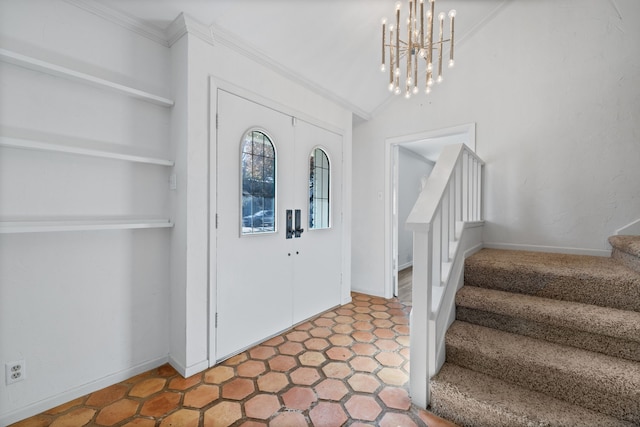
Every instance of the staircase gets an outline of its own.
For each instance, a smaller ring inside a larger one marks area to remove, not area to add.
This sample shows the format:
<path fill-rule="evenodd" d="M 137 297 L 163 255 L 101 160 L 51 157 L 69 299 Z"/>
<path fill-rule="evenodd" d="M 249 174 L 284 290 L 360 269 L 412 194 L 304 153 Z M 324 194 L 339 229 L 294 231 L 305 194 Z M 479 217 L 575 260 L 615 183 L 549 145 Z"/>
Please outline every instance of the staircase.
<path fill-rule="evenodd" d="M 613 249 L 612 258 L 489 249 L 483 249 L 465 260 L 464 286 L 456 293 L 456 319 L 446 333 L 446 362 L 431 382 L 431 410 L 437 415 L 465 426 L 640 426 L 640 236 L 615 236 L 609 239 Z"/>

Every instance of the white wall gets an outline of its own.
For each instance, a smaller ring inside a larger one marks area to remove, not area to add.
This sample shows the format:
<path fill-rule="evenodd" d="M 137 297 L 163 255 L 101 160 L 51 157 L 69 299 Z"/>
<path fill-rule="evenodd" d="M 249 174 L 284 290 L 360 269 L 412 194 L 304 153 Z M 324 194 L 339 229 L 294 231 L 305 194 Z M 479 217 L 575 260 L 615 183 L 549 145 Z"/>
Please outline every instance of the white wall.
<path fill-rule="evenodd" d="M 55 232 L 0 235 L 0 365 L 19 359 L 26 360 L 26 380 L 10 385 L 0 380 L 0 426 L 118 381 L 166 361 L 168 350 L 169 255 L 170 229 Z M 168 167 L 58 153 L 23 150 L 0 147 L 0 219 L 132 216 L 169 217 Z M 43 140 L 73 141 L 92 146 L 98 141 L 119 148 L 167 156 L 169 145 L 169 109 L 86 85 L 0 62 L 0 135 L 11 135 Z M 0 47 L 169 98 L 169 49 L 62 1 L 54 0 L 0 1 Z"/>
<path fill-rule="evenodd" d="M 408 217 L 421 191 L 422 187 L 421 181 L 423 177 L 428 176 L 433 168 L 434 163 L 411 151 L 402 147 L 399 147 L 398 187 L 398 252 L 397 256 L 398 264 L 398 269 L 402 269 L 411 266 L 413 261 L 413 232 L 406 229 L 405 225 Z"/>
<path fill-rule="evenodd" d="M 640 3 L 630 0 L 612 2 L 564 0 L 560 2 L 511 2 L 485 26 L 457 46 L 455 68 L 445 72 L 445 81 L 427 98 L 397 99 L 372 120 L 354 128 L 354 203 L 357 212 L 366 212 L 353 227 L 353 288 L 378 295 L 384 295 L 384 204 L 376 195 L 384 189 L 384 142 L 387 138 L 472 122 L 476 122 L 477 153 L 486 161 L 485 242 L 507 246 L 579 251 L 603 255 L 609 248 L 605 239 L 617 229 L 637 219 L 640 211 L 640 141 L 640 44 Z M 461 4 L 457 16 L 462 19 L 464 11 Z"/>

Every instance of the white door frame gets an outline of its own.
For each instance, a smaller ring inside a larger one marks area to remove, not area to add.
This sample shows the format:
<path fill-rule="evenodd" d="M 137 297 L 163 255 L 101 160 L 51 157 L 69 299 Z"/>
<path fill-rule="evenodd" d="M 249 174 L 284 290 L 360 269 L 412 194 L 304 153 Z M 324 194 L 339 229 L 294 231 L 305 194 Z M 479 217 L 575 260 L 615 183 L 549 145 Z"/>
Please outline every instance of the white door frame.
<path fill-rule="evenodd" d="M 209 82 L 209 190 L 209 255 L 208 278 L 209 284 L 208 305 L 209 309 L 208 353 L 209 367 L 216 364 L 216 321 L 215 316 L 217 304 L 217 252 L 216 248 L 217 234 L 216 222 L 217 206 L 217 176 L 216 172 L 217 160 L 217 130 L 216 126 L 217 110 L 217 95 L 218 89 L 222 89 L 238 96 L 299 119 L 337 134 L 341 136 L 343 141 L 342 164 L 342 213 L 341 217 L 343 222 L 342 233 L 342 305 L 351 302 L 351 177 L 351 146 L 350 141 L 351 129 L 343 129 L 253 92 L 214 75 L 209 75 Z"/>
<path fill-rule="evenodd" d="M 397 247 L 398 224 L 397 217 L 394 213 L 394 209 L 396 209 L 398 189 L 398 147 L 403 144 L 419 141 L 427 143 L 433 143 L 444 138 L 452 137 L 451 142 L 444 142 L 443 145 L 447 145 L 460 142 L 460 138 L 464 138 L 464 142 L 475 152 L 476 146 L 475 122 L 462 125 L 395 137 L 385 139 L 385 197 L 384 201 L 385 211 L 385 227 L 384 280 L 385 298 L 392 298 L 397 288 L 397 263 L 395 251 Z"/>

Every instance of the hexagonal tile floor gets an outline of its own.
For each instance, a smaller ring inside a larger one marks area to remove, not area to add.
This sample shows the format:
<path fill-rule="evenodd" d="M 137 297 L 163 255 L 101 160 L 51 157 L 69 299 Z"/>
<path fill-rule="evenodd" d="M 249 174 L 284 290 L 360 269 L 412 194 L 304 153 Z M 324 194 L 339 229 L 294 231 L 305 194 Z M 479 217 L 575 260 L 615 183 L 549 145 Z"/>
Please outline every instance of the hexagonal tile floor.
<path fill-rule="evenodd" d="M 450 427 L 454 425 L 412 406 L 408 394 L 409 364 L 408 314 L 411 307 L 394 299 L 388 300 L 354 293 L 351 303 L 320 315 L 190 378 L 183 378 L 168 364 L 57 407 L 13 425 L 17 427 L 53 426 L 182 427 L 272 426 L 293 427 L 384 426 L 394 427 L 425 426 Z"/>

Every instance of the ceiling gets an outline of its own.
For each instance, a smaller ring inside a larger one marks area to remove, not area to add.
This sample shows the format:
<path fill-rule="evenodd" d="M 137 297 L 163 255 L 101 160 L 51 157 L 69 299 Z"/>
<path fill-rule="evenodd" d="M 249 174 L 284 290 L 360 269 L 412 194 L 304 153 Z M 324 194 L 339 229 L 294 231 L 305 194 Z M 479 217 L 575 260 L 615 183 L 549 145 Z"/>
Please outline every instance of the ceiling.
<path fill-rule="evenodd" d="M 315 91 L 335 101 L 352 111 L 356 120 L 368 120 L 392 98 L 387 89 L 387 75 L 380 72 L 381 40 L 381 18 L 392 18 L 394 11 L 394 0 L 92 0 L 97 3 L 128 15 L 163 30 L 182 12 L 212 28 L 214 34 L 233 38 L 235 44 L 250 52 L 258 52 L 278 68 Z M 437 0 L 436 13 L 456 9 L 456 40 L 458 46 L 488 20 L 507 0 Z M 457 66 L 464 66 L 464 58 L 460 53 L 456 59 Z M 402 12 L 408 8 L 404 4 Z"/>

